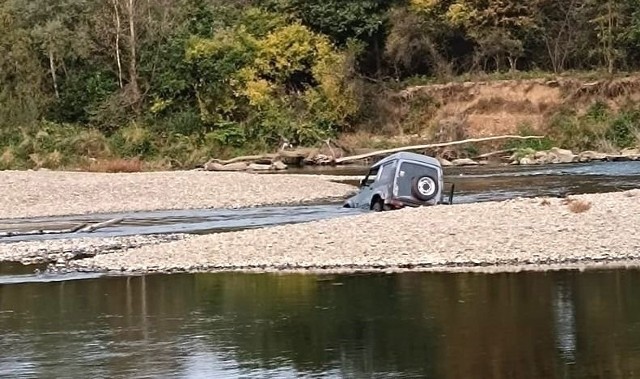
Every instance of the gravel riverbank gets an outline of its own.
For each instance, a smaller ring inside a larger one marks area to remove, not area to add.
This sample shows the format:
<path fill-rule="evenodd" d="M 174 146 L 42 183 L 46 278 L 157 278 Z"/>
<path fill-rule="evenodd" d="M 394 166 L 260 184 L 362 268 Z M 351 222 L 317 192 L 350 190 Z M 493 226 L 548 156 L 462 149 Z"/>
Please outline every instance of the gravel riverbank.
<path fill-rule="evenodd" d="M 188 171 L 115 174 L 75 172 L 33 171 L 0 171 L 0 219 L 79 214 L 183 209 L 227 208 L 308 203 L 329 200 L 343 199 L 353 191 L 354 187 L 317 178 L 288 175 L 264 175 L 244 173 Z"/>
<path fill-rule="evenodd" d="M 135 248 L 71 262 L 72 267 L 83 270 L 96 270 L 138 272 L 213 271 L 235 270 L 248 271 L 310 271 L 407 270 L 473 270 L 481 267 L 494 269 L 530 266 L 539 267 L 578 266 L 611 262 L 640 261 L 640 217 L 640 190 L 625 192 L 576 196 L 571 198 L 592 206 L 585 213 L 574 213 L 562 199 L 522 199 L 500 202 L 431 207 L 357 216 L 309 223 L 221 234 L 191 237 L 185 240 Z"/>
<path fill-rule="evenodd" d="M 32 264 L 51 263 L 62 265 L 66 265 L 69 261 L 91 257 L 101 254 L 120 252 L 126 249 L 132 249 L 150 245 L 156 245 L 168 242 L 189 239 L 191 235 L 181 235 L 154 235 L 119 237 L 105 238 L 82 238 L 6 243 L 0 243 L 0 262 L 20 262 L 26 265 Z"/>

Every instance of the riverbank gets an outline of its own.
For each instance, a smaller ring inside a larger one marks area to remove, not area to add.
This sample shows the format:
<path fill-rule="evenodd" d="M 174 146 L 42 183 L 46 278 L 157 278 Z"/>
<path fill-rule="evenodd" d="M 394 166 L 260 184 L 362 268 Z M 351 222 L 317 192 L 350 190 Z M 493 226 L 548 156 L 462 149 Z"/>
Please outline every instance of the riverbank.
<path fill-rule="evenodd" d="M 70 215 L 81 214 L 183 209 L 232 208 L 271 205 L 300 204 L 342 199 L 354 191 L 354 187 L 317 178 L 288 175 L 263 175 L 242 173 L 187 171 L 131 173 L 112 174 L 79 172 L 29 171 L 0 171 L 0 219 Z"/>
<path fill-rule="evenodd" d="M 515 267 L 531 267 L 586 266 L 593 264 L 640 261 L 640 236 L 637 232 L 640 207 L 640 190 L 624 192 L 576 196 L 570 203 L 583 205 L 579 208 L 562 199 L 522 199 L 498 202 L 431 207 L 357 216 L 331 220 L 263 229 L 193 237 L 185 240 L 131 249 L 71 262 L 70 266 L 75 269 L 93 271 L 126 272 L 213 272 L 222 271 L 271 272 L 276 271 L 321 272 L 453 270 L 502 269 L 511 270 Z"/>

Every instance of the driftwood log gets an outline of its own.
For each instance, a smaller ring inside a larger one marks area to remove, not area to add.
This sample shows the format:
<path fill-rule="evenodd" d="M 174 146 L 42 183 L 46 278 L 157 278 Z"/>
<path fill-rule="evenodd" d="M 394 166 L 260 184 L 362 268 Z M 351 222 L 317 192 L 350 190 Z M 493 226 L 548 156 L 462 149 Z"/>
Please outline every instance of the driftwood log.
<path fill-rule="evenodd" d="M 87 226 L 79 230 L 78 231 L 78 232 L 83 233 L 90 233 L 95 231 L 99 229 L 101 229 L 118 224 L 124 221 L 124 219 L 122 218 L 116 218 L 107 221 Z"/>
<path fill-rule="evenodd" d="M 528 140 L 531 139 L 542 139 L 546 137 L 542 136 L 528 136 L 502 135 L 504 136 L 499 136 L 480 138 L 469 139 L 451 142 L 430 144 L 409 146 L 383 150 L 376 151 L 369 153 L 336 159 L 335 162 L 337 164 L 364 159 L 377 156 L 391 154 L 399 152 L 430 149 L 430 148 L 445 147 L 470 143 L 484 142 L 508 139 Z"/>
<path fill-rule="evenodd" d="M 510 139 L 526 140 L 531 139 L 541 139 L 545 136 L 527 136 L 503 135 L 499 136 L 469 139 L 449 142 L 400 147 L 391 149 L 375 151 L 346 157 L 343 156 L 345 149 L 335 142 L 330 140 L 323 141 L 327 152 L 323 154 L 319 148 L 300 148 L 293 150 L 281 150 L 277 153 L 241 156 L 226 160 L 212 159 L 202 166 L 208 171 L 251 171 L 276 170 L 287 169 L 282 163 L 295 165 L 308 164 L 312 165 L 339 164 L 350 162 L 377 156 L 386 155 L 398 152 L 444 147 L 473 143 Z M 490 153 L 482 157 L 487 158 L 507 151 Z M 273 165 L 277 163 L 281 164 L 278 168 Z"/>
<path fill-rule="evenodd" d="M 116 218 L 103 222 L 89 225 L 85 223 L 77 225 L 71 228 L 58 230 L 41 230 L 43 229 L 20 232 L 0 232 L 0 238 L 17 237 L 21 237 L 41 235 L 71 234 L 74 233 L 91 233 L 104 228 L 119 224 L 125 220 L 122 218 Z"/>
<path fill-rule="evenodd" d="M 67 234 L 74 233 L 87 226 L 87 224 L 81 224 L 74 227 L 66 229 L 60 230 L 36 230 L 21 232 L 4 232 L 0 233 L 0 238 L 22 236 L 44 235 Z"/>
<path fill-rule="evenodd" d="M 510 154 L 514 153 L 517 149 L 504 149 L 506 150 L 502 150 L 494 151 L 483 154 L 477 156 L 472 158 L 473 159 L 485 159 L 489 158 L 506 154 Z"/>

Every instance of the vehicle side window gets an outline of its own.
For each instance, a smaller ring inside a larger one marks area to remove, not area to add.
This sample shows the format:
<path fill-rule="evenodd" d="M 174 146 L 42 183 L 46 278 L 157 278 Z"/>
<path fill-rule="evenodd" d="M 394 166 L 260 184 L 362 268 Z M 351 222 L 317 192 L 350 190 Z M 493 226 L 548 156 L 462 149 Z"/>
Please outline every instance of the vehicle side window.
<path fill-rule="evenodd" d="M 381 168 L 377 167 L 370 170 L 366 177 L 363 181 L 363 185 L 367 186 L 373 184 L 377 179 L 379 172 L 380 169 Z"/>
<path fill-rule="evenodd" d="M 380 175 L 379 176 L 379 180 L 386 183 L 391 182 L 395 179 L 394 178 L 396 170 L 396 161 L 392 161 L 382 166 L 382 171 Z"/>

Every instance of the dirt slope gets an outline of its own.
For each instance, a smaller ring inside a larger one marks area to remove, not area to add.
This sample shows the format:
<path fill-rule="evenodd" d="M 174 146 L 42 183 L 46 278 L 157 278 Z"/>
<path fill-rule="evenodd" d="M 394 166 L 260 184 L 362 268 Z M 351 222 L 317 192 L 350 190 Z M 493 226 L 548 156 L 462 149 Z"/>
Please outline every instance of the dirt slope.
<path fill-rule="evenodd" d="M 534 130 L 540 129 L 548 117 L 562 108 L 570 107 L 582 112 L 597 101 L 604 101 L 614 109 L 618 108 L 628 101 L 640 101 L 640 77 L 623 78 L 589 81 L 570 78 L 517 80 L 453 83 L 410 87 L 394 95 L 394 104 L 405 104 L 406 112 L 395 112 L 393 123 L 398 124 L 419 120 L 422 127 L 419 133 L 423 135 L 427 132 L 437 139 L 451 139 L 462 134 L 466 137 L 480 137 L 494 135 L 516 133 L 519 126 L 528 125 Z M 422 108 L 414 106 L 416 103 L 430 105 Z M 455 126 L 465 130 L 453 130 Z"/>

